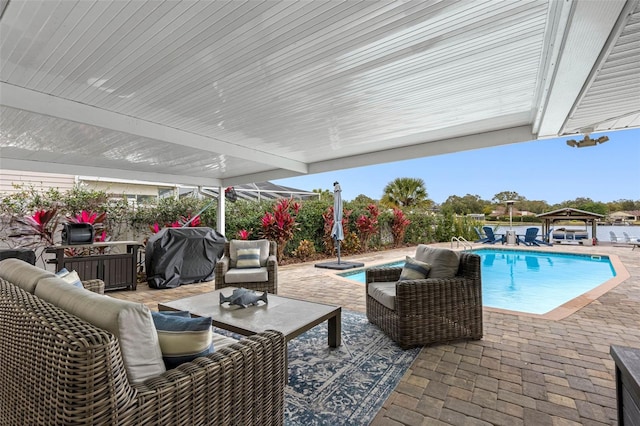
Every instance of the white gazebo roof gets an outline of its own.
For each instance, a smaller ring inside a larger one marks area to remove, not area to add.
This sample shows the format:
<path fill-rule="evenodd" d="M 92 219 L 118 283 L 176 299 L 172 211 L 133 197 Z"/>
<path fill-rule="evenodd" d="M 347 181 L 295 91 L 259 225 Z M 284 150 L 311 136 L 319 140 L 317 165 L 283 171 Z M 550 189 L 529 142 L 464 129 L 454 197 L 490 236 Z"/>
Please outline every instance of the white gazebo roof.
<path fill-rule="evenodd" d="M 198 1 L 0 0 L 0 168 L 5 169 L 88 175 L 209 186 L 227 186 L 552 137 L 640 127 L 640 9 L 639 0 L 429 1 Z"/>

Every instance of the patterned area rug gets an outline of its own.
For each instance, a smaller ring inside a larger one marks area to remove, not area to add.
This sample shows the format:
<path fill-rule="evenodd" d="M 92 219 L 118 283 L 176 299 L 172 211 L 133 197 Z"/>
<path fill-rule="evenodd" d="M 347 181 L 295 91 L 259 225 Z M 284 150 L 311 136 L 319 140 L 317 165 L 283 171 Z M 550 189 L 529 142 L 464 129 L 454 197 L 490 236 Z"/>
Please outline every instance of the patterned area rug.
<path fill-rule="evenodd" d="M 285 390 L 285 426 L 336 425 L 368 425 L 374 417 L 419 353 L 420 347 L 403 351 L 377 327 L 369 323 L 364 314 L 342 310 L 342 345 L 338 348 L 330 348 L 327 344 L 327 323 L 317 326 L 288 343 L 289 359 L 289 383 Z"/>

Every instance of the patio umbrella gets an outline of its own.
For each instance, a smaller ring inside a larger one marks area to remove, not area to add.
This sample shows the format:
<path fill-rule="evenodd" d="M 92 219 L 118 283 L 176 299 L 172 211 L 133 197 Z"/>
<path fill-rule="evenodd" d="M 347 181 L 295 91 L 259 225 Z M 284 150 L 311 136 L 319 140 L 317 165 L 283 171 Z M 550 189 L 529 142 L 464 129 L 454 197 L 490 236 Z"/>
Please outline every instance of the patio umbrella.
<path fill-rule="evenodd" d="M 337 250 L 338 265 L 340 262 L 340 249 L 341 241 L 344 240 L 344 232 L 342 224 L 343 212 L 343 204 L 341 196 L 341 188 L 337 180 L 334 184 L 334 194 L 333 217 L 334 222 L 332 227 L 331 236 L 334 240 Z"/>
<path fill-rule="evenodd" d="M 341 270 L 353 268 L 363 267 L 365 263 L 359 262 L 341 262 L 340 255 L 340 249 L 341 241 L 344 240 L 344 230 L 342 225 L 343 213 L 343 205 L 341 193 L 341 188 L 338 182 L 334 182 L 334 193 L 333 216 L 333 225 L 331 231 L 331 235 L 337 250 L 337 262 L 335 261 L 318 263 L 315 266 L 319 268 L 336 269 Z"/>

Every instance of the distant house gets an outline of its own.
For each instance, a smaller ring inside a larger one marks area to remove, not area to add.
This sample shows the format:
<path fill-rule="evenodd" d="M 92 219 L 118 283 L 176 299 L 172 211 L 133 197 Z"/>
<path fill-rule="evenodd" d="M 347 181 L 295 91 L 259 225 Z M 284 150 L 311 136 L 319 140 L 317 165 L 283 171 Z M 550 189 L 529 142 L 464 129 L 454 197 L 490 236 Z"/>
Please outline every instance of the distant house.
<path fill-rule="evenodd" d="M 498 206 L 495 210 L 493 210 L 489 216 L 495 218 L 509 216 L 509 209 L 506 207 L 502 206 Z M 512 215 L 513 217 L 517 217 L 529 215 L 532 215 L 532 213 L 525 211 L 521 211 L 514 207 L 513 207 L 512 211 Z"/>
<path fill-rule="evenodd" d="M 480 221 L 484 221 L 485 219 L 485 214 L 483 213 L 470 213 L 472 214 L 467 214 L 467 217 L 472 219 Z"/>
<path fill-rule="evenodd" d="M 640 220 L 640 211 L 636 210 L 637 211 L 620 211 L 611 213 L 607 216 L 607 220 L 613 224 L 629 224 Z"/>

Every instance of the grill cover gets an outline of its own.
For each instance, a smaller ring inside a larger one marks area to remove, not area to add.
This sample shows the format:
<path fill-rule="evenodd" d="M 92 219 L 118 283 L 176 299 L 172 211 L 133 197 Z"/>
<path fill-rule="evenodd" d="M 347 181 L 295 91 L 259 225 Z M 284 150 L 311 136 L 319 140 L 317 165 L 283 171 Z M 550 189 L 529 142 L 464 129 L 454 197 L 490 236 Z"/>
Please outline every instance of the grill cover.
<path fill-rule="evenodd" d="M 195 227 L 193 228 L 166 228 L 151 237 L 147 243 L 145 251 L 145 265 L 148 284 L 152 288 L 173 288 L 186 284 L 214 280 L 216 262 L 224 255 L 225 236 L 212 229 L 205 227 Z"/>

